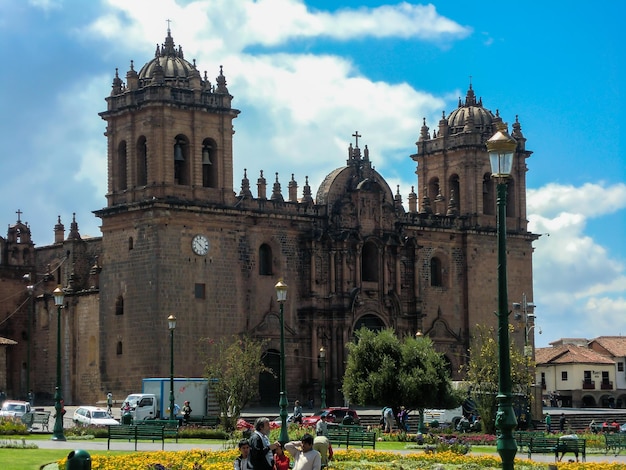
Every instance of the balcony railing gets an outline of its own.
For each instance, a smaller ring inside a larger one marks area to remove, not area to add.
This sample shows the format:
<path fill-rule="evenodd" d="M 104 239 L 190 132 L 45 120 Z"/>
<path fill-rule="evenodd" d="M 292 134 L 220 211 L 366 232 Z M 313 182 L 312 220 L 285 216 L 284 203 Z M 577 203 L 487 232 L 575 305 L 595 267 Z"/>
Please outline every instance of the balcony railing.
<path fill-rule="evenodd" d="M 583 380 L 582 387 L 583 389 L 587 390 L 591 390 L 595 389 L 595 381 L 591 380 Z"/>
<path fill-rule="evenodd" d="M 610 381 L 602 381 L 601 384 L 601 390 L 612 390 L 613 388 L 613 383 Z"/>

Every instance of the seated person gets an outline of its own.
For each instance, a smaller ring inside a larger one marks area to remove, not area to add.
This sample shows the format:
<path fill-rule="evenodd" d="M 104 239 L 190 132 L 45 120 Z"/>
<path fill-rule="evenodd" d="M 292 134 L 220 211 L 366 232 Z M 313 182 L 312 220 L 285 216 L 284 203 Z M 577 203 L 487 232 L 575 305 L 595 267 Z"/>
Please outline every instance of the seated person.
<path fill-rule="evenodd" d="M 342 424 L 345 425 L 354 425 L 354 419 L 350 414 L 346 414 L 342 420 Z"/>
<path fill-rule="evenodd" d="M 568 435 L 564 435 L 559 438 L 559 440 L 577 440 L 578 436 L 575 434 L 570 434 Z M 558 454 L 558 451 L 561 450 L 561 455 L 558 459 L 559 463 L 561 461 L 563 457 L 566 452 L 561 449 L 560 450 L 558 444 L 556 454 Z M 576 458 L 576 462 L 579 462 L 579 459 L 578 450 L 575 450 L 574 453 Z"/>

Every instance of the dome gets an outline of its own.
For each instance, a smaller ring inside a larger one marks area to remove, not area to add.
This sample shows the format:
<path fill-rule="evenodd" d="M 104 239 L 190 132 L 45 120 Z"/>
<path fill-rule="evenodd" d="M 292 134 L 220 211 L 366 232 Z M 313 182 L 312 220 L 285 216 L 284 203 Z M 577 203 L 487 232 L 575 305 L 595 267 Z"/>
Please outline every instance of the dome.
<path fill-rule="evenodd" d="M 169 29 L 165 41 L 161 46 L 157 45 L 154 59 L 145 64 L 141 69 L 138 76 L 139 80 L 150 80 L 161 73 L 165 81 L 176 80 L 186 80 L 195 76 L 200 77 L 199 73 L 194 64 L 192 64 L 184 59 L 182 48 L 180 46 L 176 49 Z"/>
<path fill-rule="evenodd" d="M 450 130 L 450 134 L 454 134 L 466 131 L 477 131 L 481 133 L 492 128 L 492 123 L 497 119 L 491 111 L 483 107 L 482 102 L 482 97 L 478 102 L 470 83 L 464 105 L 459 98 L 459 105 L 457 109 L 451 112 L 448 118 L 448 125 Z M 465 127 L 469 125 L 469 128 Z"/>
<path fill-rule="evenodd" d="M 332 206 L 336 202 L 342 199 L 347 193 L 355 191 L 375 192 L 379 191 L 385 194 L 384 200 L 388 202 L 394 202 L 393 193 L 385 180 L 371 165 L 369 159 L 365 160 L 360 158 L 356 158 L 349 161 L 347 166 L 337 168 L 327 175 L 319 187 L 316 196 L 316 204 Z M 359 148 L 353 150 L 359 155 Z"/>

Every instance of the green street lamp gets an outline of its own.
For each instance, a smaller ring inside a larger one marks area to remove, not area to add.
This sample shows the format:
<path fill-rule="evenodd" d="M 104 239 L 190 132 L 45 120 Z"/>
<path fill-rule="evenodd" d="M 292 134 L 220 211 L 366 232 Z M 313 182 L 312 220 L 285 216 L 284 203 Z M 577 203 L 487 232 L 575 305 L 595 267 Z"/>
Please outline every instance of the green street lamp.
<path fill-rule="evenodd" d="M 325 386 L 326 364 L 326 350 L 322 346 L 319 351 L 321 371 L 321 409 L 326 409 L 326 390 Z"/>
<path fill-rule="evenodd" d="M 424 434 L 427 432 L 427 429 L 424 422 L 424 409 L 420 407 L 419 411 L 418 432 Z M 421 331 L 419 330 L 418 330 L 415 335 L 416 340 L 420 340 L 424 337 Z"/>
<path fill-rule="evenodd" d="M 508 301 L 507 284 L 506 251 L 506 222 L 507 180 L 511 174 L 513 158 L 518 143 L 507 133 L 506 124 L 500 123 L 498 130 L 486 143 L 491 165 L 492 176 L 497 182 L 497 230 L 498 252 L 498 311 L 499 391 L 497 397 L 498 406 L 495 422 L 496 428 L 500 431 L 497 440 L 497 449 L 502 461 L 502 470 L 512 470 L 514 466 L 514 459 L 517 451 L 517 447 L 513 434 L 513 430 L 517 426 L 517 422 L 512 405 L 512 388 L 509 343 Z"/>
<path fill-rule="evenodd" d="M 174 408 L 175 403 L 174 392 L 174 332 L 176 325 L 176 318 L 172 313 L 168 318 L 168 325 L 170 333 L 170 356 L 171 361 L 170 368 L 170 393 L 169 397 L 170 407 L 170 413 L 169 420 L 176 420 Z"/>
<path fill-rule="evenodd" d="M 56 441 L 66 441 L 63 429 L 63 418 L 64 410 L 61 385 L 61 311 L 64 301 L 64 292 L 59 284 L 53 292 L 54 301 L 57 308 L 57 355 L 56 378 L 56 385 L 54 397 L 55 401 L 55 422 L 53 430 L 53 434 L 51 440 Z"/>
<path fill-rule="evenodd" d="M 283 445 L 289 441 L 287 420 L 288 414 L 287 408 L 288 402 L 286 394 L 285 352 L 284 337 L 284 303 L 286 300 L 288 287 L 281 278 L 275 286 L 276 293 L 280 308 L 280 396 L 279 403 L 280 409 L 281 427 L 279 439 L 279 442 Z"/>

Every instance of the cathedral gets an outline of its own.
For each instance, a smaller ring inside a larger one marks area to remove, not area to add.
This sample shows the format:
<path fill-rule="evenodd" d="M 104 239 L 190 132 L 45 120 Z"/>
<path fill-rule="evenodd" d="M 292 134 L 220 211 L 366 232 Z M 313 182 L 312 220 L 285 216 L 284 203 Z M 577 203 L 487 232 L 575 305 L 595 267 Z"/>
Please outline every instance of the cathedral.
<path fill-rule="evenodd" d="M 260 375 L 258 404 L 278 404 L 280 345 L 280 309 L 274 286 L 281 278 L 288 288 L 284 311 L 287 396 L 290 402 L 320 397 L 321 369 L 317 366 L 320 347 L 326 351 L 325 385 L 330 406 L 344 403 L 341 387 L 348 345 L 357 329 L 393 328 L 400 337 L 422 332 L 446 358 L 453 379 L 461 379 L 475 324 L 496 325 L 497 279 L 496 191 L 485 143 L 503 122 L 499 114 L 486 109 L 470 85 L 465 98 L 431 130 L 424 119 L 412 158 L 418 179 L 404 202 L 398 187 L 394 192 L 374 166 L 377 152 L 361 142 L 358 132 L 313 195 L 307 177 L 300 188 L 292 174 L 284 192 L 278 175 L 240 175 L 240 187 L 234 188 L 233 138 L 237 115 L 222 66 L 213 83 L 186 59 L 168 29 L 165 41 L 137 72 L 132 60 L 124 78 L 116 71 L 101 119 L 105 120 L 108 158 L 106 206 L 93 212 L 101 221 L 101 237 L 82 238 L 75 216 L 67 230 L 59 217 L 54 229 L 54 244 L 36 248 L 21 214 L 0 240 L 0 291 L 5 305 L 0 315 L 0 389 L 17 399 L 32 390 L 37 401 L 50 401 L 54 392 L 58 338 L 60 346 L 62 391 L 66 404 L 96 403 L 112 392 L 116 398 L 140 391 L 143 377 L 170 377 L 169 315 L 177 317 L 174 339 L 175 376 L 199 377 L 204 375 L 202 340 L 245 334 L 267 341 L 263 361 L 277 373 Z M 508 182 L 507 221 L 508 298 L 532 297 L 532 243 L 538 237 L 527 230 L 526 198 L 527 144 L 517 117 L 509 132 L 517 142 L 513 170 Z M 59 284 L 65 292 L 63 308 L 57 310 L 51 293 Z M 524 325 L 513 324 L 512 341 L 524 346 Z"/>

